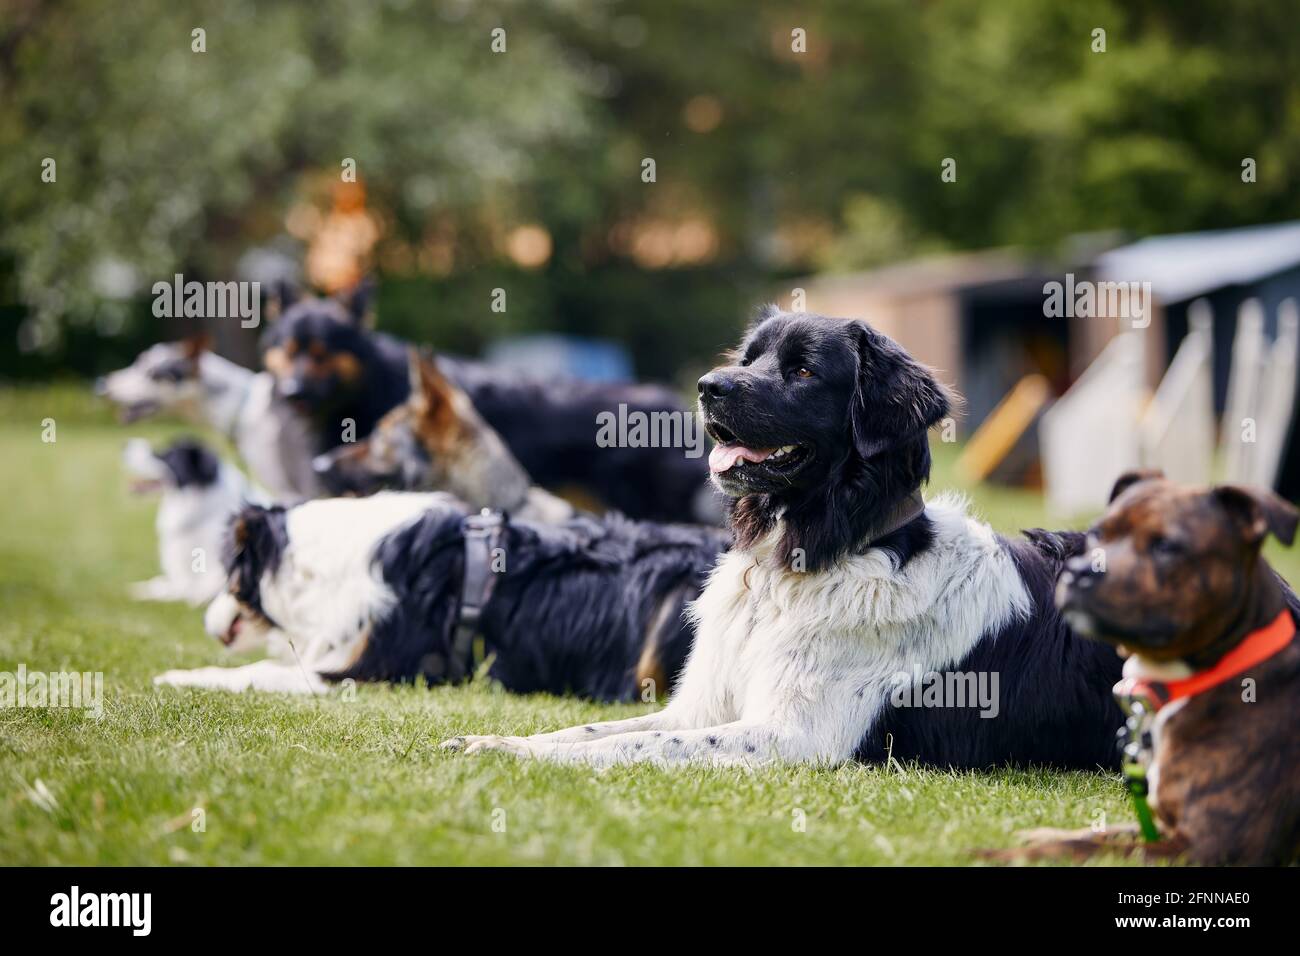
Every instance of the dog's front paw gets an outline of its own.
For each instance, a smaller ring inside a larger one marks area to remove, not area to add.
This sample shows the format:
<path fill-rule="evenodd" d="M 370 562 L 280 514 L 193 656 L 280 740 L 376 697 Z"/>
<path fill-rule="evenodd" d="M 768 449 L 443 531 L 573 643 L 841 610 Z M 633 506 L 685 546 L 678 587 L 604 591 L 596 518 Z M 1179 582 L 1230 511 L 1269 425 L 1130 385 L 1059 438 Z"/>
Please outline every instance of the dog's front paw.
<path fill-rule="evenodd" d="M 459 750 L 466 754 L 472 754 L 489 751 L 500 751 L 526 757 L 530 752 L 524 737 L 489 735 L 466 735 L 449 739 L 441 745 L 444 749 Z"/>
<path fill-rule="evenodd" d="M 237 669 L 211 666 L 191 669 L 179 669 L 167 671 L 153 678 L 153 683 L 157 686 L 191 687 L 240 690 L 247 686 L 246 682 L 237 680 Z"/>
<path fill-rule="evenodd" d="M 1031 845 L 1053 843 L 1069 840 L 1085 839 L 1091 836 L 1093 831 L 1086 829 L 1071 829 L 1047 827 L 1024 829 L 1016 831 L 1015 835 L 1022 843 Z"/>
<path fill-rule="evenodd" d="M 152 682 L 156 686 L 192 686 L 195 682 L 192 670 L 174 669 L 165 672 L 154 677 Z"/>

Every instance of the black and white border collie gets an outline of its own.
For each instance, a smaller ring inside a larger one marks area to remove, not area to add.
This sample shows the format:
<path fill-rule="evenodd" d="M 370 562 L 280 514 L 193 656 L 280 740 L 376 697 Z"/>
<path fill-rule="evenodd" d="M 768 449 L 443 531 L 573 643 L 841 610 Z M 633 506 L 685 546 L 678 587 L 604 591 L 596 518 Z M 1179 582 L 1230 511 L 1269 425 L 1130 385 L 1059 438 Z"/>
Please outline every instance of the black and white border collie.
<path fill-rule="evenodd" d="M 238 469 L 225 463 L 199 441 L 181 438 L 157 453 L 145 439 L 129 439 L 123 453 L 123 465 L 132 480 L 132 491 L 137 494 L 161 492 L 156 524 L 162 575 L 129 585 L 130 594 L 139 601 L 182 601 L 195 605 L 206 603 L 223 590 L 226 578 L 222 562 L 222 549 L 229 520 L 249 501 L 265 501 L 265 495 L 252 487 Z"/>
<path fill-rule="evenodd" d="M 290 509 L 247 507 L 233 523 L 227 552 L 228 590 L 211 603 L 204 618 L 208 632 L 236 650 L 268 644 L 280 657 L 242 666 L 170 671 L 154 679 L 157 684 L 317 693 L 342 680 L 440 683 L 474 674 L 481 659 L 492 658 L 486 674 L 511 691 L 569 693 L 604 701 L 650 699 L 666 691 L 685 661 L 691 638 L 682 610 L 702 589 L 705 577 L 730 539 L 722 529 L 632 522 L 621 517 L 579 518 L 560 524 L 506 521 L 490 550 L 471 557 L 491 563 L 479 569 L 493 579 L 474 630 L 478 648 L 457 640 L 468 551 L 463 526 L 468 509 L 447 494 L 384 492 L 370 497 L 315 500 Z"/>
<path fill-rule="evenodd" d="M 1064 559 L 1083 550 L 1083 535 L 1034 532 L 1014 541 L 1001 538 L 950 495 L 922 504 L 918 491 L 931 470 L 927 430 L 949 414 L 950 397 L 934 376 L 889 339 L 863 323 L 767 309 L 727 365 L 700 378 L 700 409 L 716 446 L 710 459 L 715 483 L 728 495 L 737 545 L 721 559 L 691 611 L 696 633 L 690 657 L 666 708 L 649 715 L 526 737 L 472 736 L 447 740 L 447 747 L 601 765 L 638 762 L 735 764 L 900 759 L 958 768 L 1013 764 L 1084 768 L 1115 765 L 1114 732 L 1123 719 L 1110 694 L 1121 668 L 1113 653 L 1070 632 L 1052 604 L 1053 584 Z M 997 716 L 970 706 L 895 707 L 900 680 L 940 672 L 998 675 Z"/>

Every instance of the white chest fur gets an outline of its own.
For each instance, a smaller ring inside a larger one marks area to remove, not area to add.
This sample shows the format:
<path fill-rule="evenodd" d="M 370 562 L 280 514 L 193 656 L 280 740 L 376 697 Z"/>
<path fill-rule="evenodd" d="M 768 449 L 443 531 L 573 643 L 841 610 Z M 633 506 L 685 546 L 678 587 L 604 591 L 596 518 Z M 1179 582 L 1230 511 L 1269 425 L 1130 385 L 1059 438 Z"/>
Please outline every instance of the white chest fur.
<path fill-rule="evenodd" d="M 1017 569 L 988 526 L 969 518 L 961 501 L 944 497 L 926 507 L 937 532 L 934 544 L 899 570 L 890 554 L 876 548 L 847 558 L 831 569 L 813 574 L 777 566 L 772 552 L 780 529 L 752 550 L 732 552 L 721 560 L 691 612 L 696 623 L 696 643 L 673 706 L 696 726 L 734 721 L 803 727 L 819 753 L 851 754 L 890 696 L 900 674 L 952 669 L 981 638 L 1031 610 L 1029 598 Z"/>

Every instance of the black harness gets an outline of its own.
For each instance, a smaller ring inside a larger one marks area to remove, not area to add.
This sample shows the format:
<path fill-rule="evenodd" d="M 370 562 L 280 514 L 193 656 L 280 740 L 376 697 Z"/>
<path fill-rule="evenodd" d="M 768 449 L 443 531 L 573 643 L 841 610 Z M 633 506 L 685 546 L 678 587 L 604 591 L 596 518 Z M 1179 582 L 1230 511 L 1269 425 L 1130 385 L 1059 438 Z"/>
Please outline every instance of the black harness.
<path fill-rule="evenodd" d="M 464 564 L 460 601 L 450 663 L 450 678 L 455 683 L 472 677 L 475 666 L 475 640 L 479 635 L 479 623 L 483 612 L 490 600 L 500 573 L 493 568 L 494 553 L 499 545 L 509 518 L 503 513 L 484 508 L 480 513 L 463 518 L 462 529 L 464 541 Z"/>

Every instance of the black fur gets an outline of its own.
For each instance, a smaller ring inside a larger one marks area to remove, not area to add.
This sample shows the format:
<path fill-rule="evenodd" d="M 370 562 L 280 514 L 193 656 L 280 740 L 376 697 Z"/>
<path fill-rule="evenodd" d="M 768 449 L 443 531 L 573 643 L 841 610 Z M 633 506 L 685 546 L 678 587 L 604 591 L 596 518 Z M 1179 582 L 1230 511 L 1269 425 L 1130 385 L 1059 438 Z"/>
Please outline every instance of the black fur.
<path fill-rule="evenodd" d="M 734 469 L 718 479 L 731 498 L 731 518 L 740 546 L 752 546 L 782 515 L 786 531 L 779 550 L 783 561 L 791 564 L 801 552 L 807 570 L 824 570 L 868 541 L 902 500 L 928 480 L 931 462 L 926 430 L 949 413 L 951 398 L 934 377 L 889 339 L 862 323 L 806 314 L 792 315 L 766 308 L 729 364 L 700 379 L 701 407 L 709 433 L 719 442 L 762 448 L 794 444 L 811 456 L 796 471 L 765 475 L 760 468 Z"/>
<path fill-rule="evenodd" d="M 468 395 L 479 413 L 497 432 L 536 484 L 553 489 L 575 486 L 586 489 L 608 507 L 634 519 L 667 522 L 700 520 L 693 506 L 709 475 L 704 458 L 687 458 L 683 448 L 645 447 L 596 447 L 597 416 L 604 411 L 617 415 L 621 404 L 631 413 L 689 413 L 675 394 L 660 386 L 588 382 L 575 379 L 543 379 L 460 359 L 441 357 L 438 365 L 445 375 Z"/>
<path fill-rule="evenodd" d="M 267 507 L 248 505 L 230 523 L 223 552 L 223 561 L 230 591 L 243 606 L 274 627 L 275 623 L 266 612 L 261 603 L 261 583 L 263 575 L 272 574 L 277 570 L 288 543 L 286 508 L 279 506 Z"/>
<path fill-rule="evenodd" d="M 280 394 L 311 420 L 317 431 L 318 451 L 327 451 L 344 441 L 346 424 L 353 423 L 354 439 L 364 438 L 386 412 L 406 399 L 409 390 L 406 371 L 408 346 L 394 338 L 365 328 L 366 300 L 359 292 L 346 301 L 310 297 L 289 303 L 282 316 L 270 325 L 261 343 L 264 357 L 274 350 L 293 350 L 291 371 L 271 367 Z M 355 378 L 348 378 L 322 369 L 322 362 L 313 363 L 313 350 L 318 348 L 324 361 L 343 355 L 358 369 Z"/>
<path fill-rule="evenodd" d="M 585 489 L 606 506 L 639 520 L 698 521 L 694 505 L 708 475 L 703 458 L 687 458 L 682 448 L 597 448 L 598 413 L 617 413 L 621 403 L 633 412 L 685 412 L 685 407 L 671 391 L 660 387 L 535 378 L 464 359 L 439 358 L 440 370 L 465 393 L 537 484 L 557 490 L 570 486 Z M 318 452 L 327 451 L 341 443 L 346 420 L 355 422 L 355 439 L 365 439 L 385 413 L 405 400 L 409 392 L 408 344 L 366 328 L 362 319 L 363 307 L 315 298 L 294 302 L 270 328 L 263 341 L 263 355 L 292 343 L 303 369 L 277 379 L 282 394 L 312 418 L 318 433 Z M 310 376 L 306 357 L 317 342 L 327 355 L 346 353 L 360 366 L 359 376 L 349 383 L 336 376 Z"/>
<path fill-rule="evenodd" d="M 612 514 L 600 520 L 582 518 L 557 526 L 520 522 L 507 525 L 501 542 L 506 563 L 478 625 L 486 653 L 495 657 L 489 675 L 514 692 L 572 693 L 600 700 L 632 700 L 642 693 L 635 673 L 652 626 L 662 621 L 657 640 L 659 669 L 670 682 L 684 663 L 692 638 L 681 611 L 703 586 L 704 578 L 728 543 L 725 534 L 717 529 L 637 523 Z M 397 598 L 391 615 L 374 625 L 364 651 L 350 670 L 324 676 L 372 681 L 443 680 L 449 675 L 465 560 L 460 515 L 435 510 L 383 540 L 376 550 L 375 565 Z"/>
<path fill-rule="evenodd" d="M 195 487 L 199 488 L 211 486 L 217 479 L 219 471 L 219 462 L 214 453 L 199 441 L 192 439 L 178 439 L 163 451 L 154 455 L 171 471 L 175 486 L 179 488 Z"/>
<path fill-rule="evenodd" d="M 1084 534 L 1035 530 L 1025 532 L 1025 539 L 1001 539 L 1017 567 L 1034 607 L 1031 617 L 987 636 L 951 671 L 999 675 L 999 714 L 983 719 L 975 707 L 907 708 L 887 707 L 859 747 L 858 758 L 873 763 L 891 756 L 937 766 L 973 769 L 1009 765 L 1087 769 L 1119 767 L 1114 734 L 1124 721 L 1110 691 L 1121 676 L 1122 662 L 1112 648 L 1075 634 L 1063 622 L 1052 601 L 1056 580 L 1065 560 L 1084 551 Z"/>

